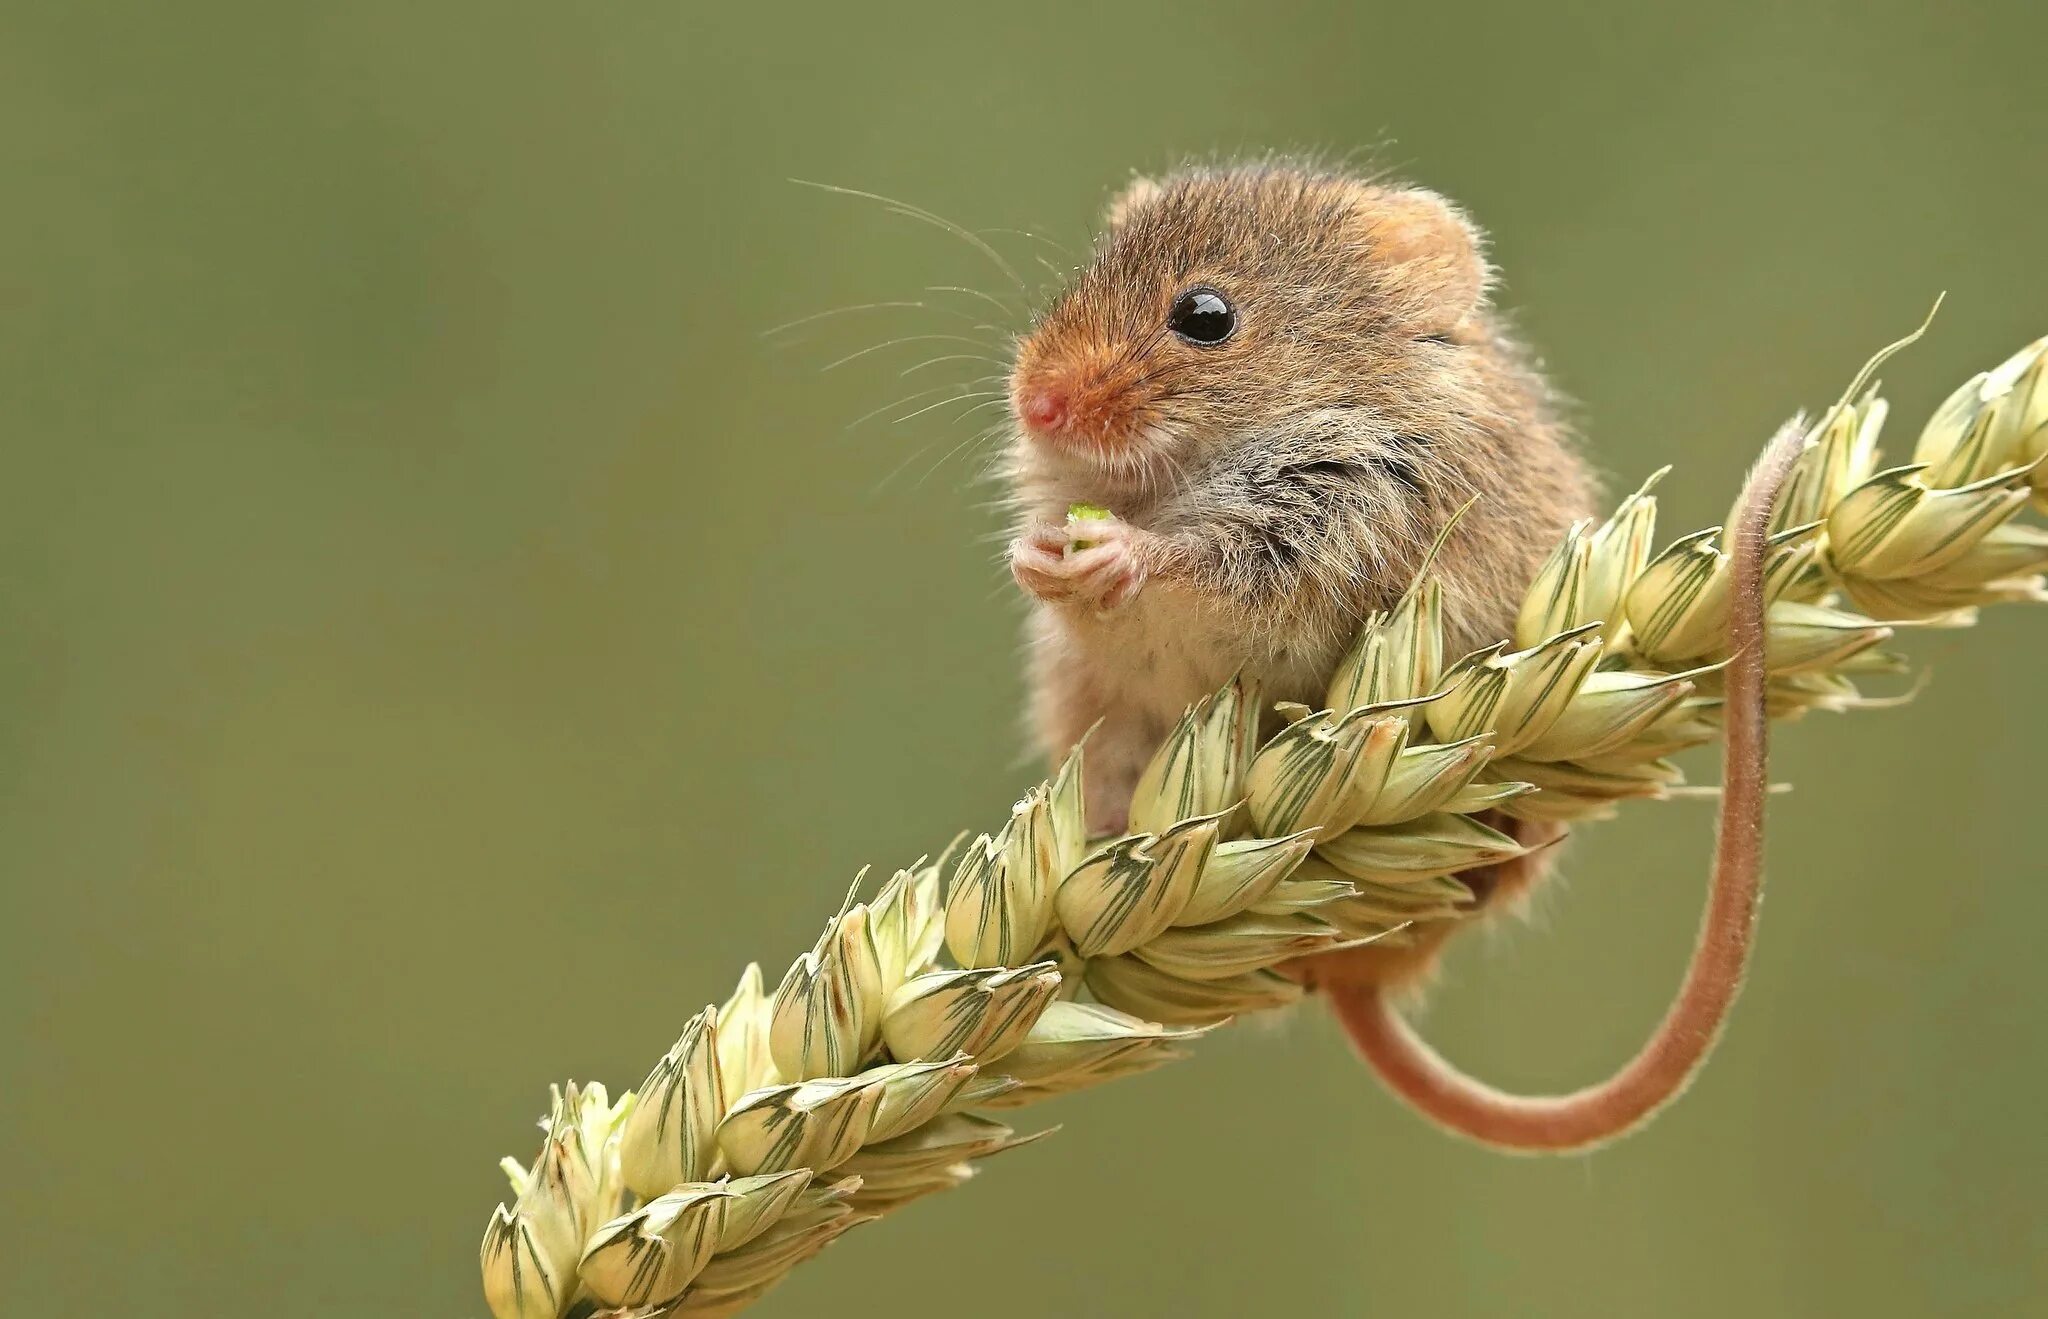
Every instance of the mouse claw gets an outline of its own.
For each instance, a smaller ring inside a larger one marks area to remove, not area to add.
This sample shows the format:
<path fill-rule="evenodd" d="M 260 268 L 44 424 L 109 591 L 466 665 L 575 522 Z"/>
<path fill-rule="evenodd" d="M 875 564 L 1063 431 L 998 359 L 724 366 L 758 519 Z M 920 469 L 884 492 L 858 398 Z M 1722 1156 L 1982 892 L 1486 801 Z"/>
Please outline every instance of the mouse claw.
<path fill-rule="evenodd" d="M 1120 608 L 1136 596 L 1143 584 L 1143 573 L 1136 563 L 1127 556 L 1125 560 L 1109 579 L 1097 607 L 1106 612 Z"/>
<path fill-rule="evenodd" d="M 1144 575 L 1126 527 L 1118 523 L 1095 523 L 1088 526 L 1090 544 L 1084 549 L 1073 549 L 1076 528 L 1035 526 L 1012 543 L 1010 560 L 1013 575 L 1025 591 L 1045 603 L 1107 612 L 1128 603 L 1142 587 Z"/>

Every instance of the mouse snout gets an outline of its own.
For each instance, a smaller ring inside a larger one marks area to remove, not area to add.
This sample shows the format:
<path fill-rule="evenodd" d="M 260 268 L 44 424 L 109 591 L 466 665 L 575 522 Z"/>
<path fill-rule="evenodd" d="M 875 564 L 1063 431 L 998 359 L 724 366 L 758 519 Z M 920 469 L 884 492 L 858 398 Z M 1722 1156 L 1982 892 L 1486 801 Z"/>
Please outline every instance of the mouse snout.
<path fill-rule="evenodd" d="M 1019 387 L 1014 400 L 1018 417 L 1025 426 L 1036 432 L 1055 432 L 1064 428 L 1071 414 L 1071 402 L 1068 392 L 1059 385 L 1048 382 L 1037 382 Z"/>
<path fill-rule="evenodd" d="M 1115 347 L 1091 348 L 1081 351 L 1028 350 L 1011 378 L 1010 402 L 1019 426 L 1033 441 L 1060 449 L 1099 449 L 1121 443 L 1138 431 L 1141 411 L 1151 398 L 1140 375 L 1150 364 Z"/>
<path fill-rule="evenodd" d="M 1120 410 L 1118 392 L 1090 362 L 1043 362 L 1031 364 L 1012 377 L 1011 404 L 1020 427 L 1035 441 L 1063 448 L 1083 440 L 1099 441 L 1115 428 Z"/>

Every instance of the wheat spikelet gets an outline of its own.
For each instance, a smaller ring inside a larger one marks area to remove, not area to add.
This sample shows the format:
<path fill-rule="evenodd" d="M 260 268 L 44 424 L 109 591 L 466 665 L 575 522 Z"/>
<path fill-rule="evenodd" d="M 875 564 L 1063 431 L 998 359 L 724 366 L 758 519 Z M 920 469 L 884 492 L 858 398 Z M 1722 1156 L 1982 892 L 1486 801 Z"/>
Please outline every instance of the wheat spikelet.
<path fill-rule="evenodd" d="M 1288 726 L 1261 746 L 1257 689 L 1239 680 L 1189 709 L 1139 781 L 1125 838 L 1088 839 L 1081 810 L 1085 747 L 1015 805 L 1004 826 L 892 877 L 865 903 L 849 899 L 772 990 L 751 965 L 731 998 L 696 1015 L 639 1088 L 613 1103 L 601 1085 L 558 1089 L 532 1169 L 505 1161 L 514 1199 L 494 1212 L 481 1249 L 485 1296 L 498 1319 L 707 1317 L 739 1311 L 847 1230 L 972 1177 L 978 1161 L 1031 1140 L 991 1115 L 1161 1065 L 1232 1016 L 1287 1005 L 1303 992 L 1280 963 L 1468 918 L 1475 905 L 1458 872 L 1522 855 L 1519 843 L 1473 817 L 1487 810 L 1538 822 L 1597 818 L 1627 798 L 1665 796 L 1681 779 L 1670 755 L 1716 739 L 1731 565 L 1716 528 L 1681 537 L 1654 556 L 1655 477 L 1603 522 L 1572 527 L 1528 591 L 1511 640 L 1446 664 L 1440 589 L 1426 571 L 1394 609 L 1369 619 L 1320 710 L 1287 708 Z M 1958 389 L 1925 426 L 1908 465 L 1882 469 L 1876 443 L 1886 410 L 1867 380 L 1886 350 L 1812 427 L 1779 505 L 1766 572 L 1771 714 L 1781 719 L 1872 704 L 1857 681 L 1905 669 L 1883 646 L 1903 626 L 1965 627 L 1983 604 L 2047 598 L 2048 533 L 2013 522 L 2027 504 L 2048 512 L 2048 338 Z"/>

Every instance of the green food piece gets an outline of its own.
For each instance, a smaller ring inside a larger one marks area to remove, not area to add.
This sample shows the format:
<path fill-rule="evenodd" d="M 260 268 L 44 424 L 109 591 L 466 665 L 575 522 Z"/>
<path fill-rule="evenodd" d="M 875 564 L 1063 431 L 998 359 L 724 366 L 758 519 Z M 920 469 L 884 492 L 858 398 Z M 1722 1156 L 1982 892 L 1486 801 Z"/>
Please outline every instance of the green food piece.
<path fill-rule="evenodd" d="M 1068 509 L 1066 518 L 1069 525 L 1087 521 L 1105 521 L 1113 519 L 1113 513 L 1105 507 L 1084 503 L 1073 503 Z M 1077 539 L 1072 541 L 1069 546 L 1069 553 L 1090 548 L 1097 542 Z"/>

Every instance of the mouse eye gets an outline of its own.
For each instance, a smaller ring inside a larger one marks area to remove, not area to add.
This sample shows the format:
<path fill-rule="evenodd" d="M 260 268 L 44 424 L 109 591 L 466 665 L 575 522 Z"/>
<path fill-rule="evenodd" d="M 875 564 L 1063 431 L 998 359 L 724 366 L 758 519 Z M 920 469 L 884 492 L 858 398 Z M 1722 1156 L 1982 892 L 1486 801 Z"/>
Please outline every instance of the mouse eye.
<path fill-rule="evenodd" d="M 1205 286 L 1197 286 L 1181 294 L 1170 309 L 1167 320 L 1168 327 L 1183 340 L 1199 346 L 1216 346 L 1231 337 L 1236 325 L 1234 309 L 1219 291 Z"/>

